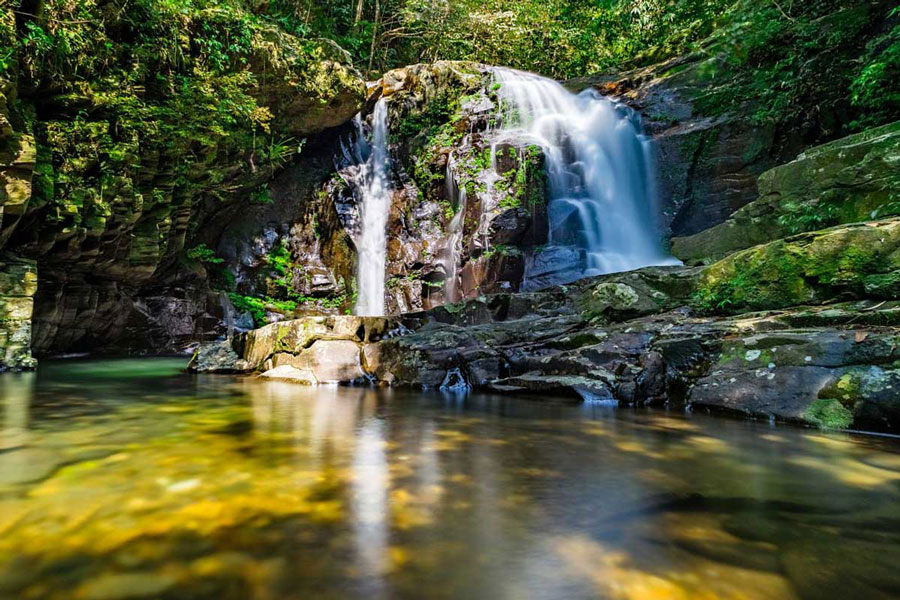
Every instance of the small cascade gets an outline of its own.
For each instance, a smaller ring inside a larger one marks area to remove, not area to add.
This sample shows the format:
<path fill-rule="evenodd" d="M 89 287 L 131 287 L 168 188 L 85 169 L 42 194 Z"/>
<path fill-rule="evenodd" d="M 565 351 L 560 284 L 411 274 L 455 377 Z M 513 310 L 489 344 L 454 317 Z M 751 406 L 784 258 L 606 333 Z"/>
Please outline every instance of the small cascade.
<path fill-rule="evenodd" d="M 227 295 L 221 293 L 219 296 L 220 305 L 223 311 L 224 322 L 226 331 L 225 338 L 229 339 L 233 337 L 235 332 L 234 311 L 233 306 L 229 300 Z"/>
<path fill-rule="evenodd" d="M 442 260 L 446 276 L 444 284 L 444 293 L 445 301 L 450 303 L 459 301 L 458 280 L 458 269 L 464 226 L 466 207 L 466 188 L 460 188 L 454 176 L 455 159 L 451 153 L 448 159 L 445 182 L 448 199 L 453 207 L 455 212 L 449 225 L 447 250 Z"/>
<path fill-rule="evenodd" d="M 385 312 L 385 283 L 387 223 L 391 206 L 390 171 L 388 145 L 388 114 L 385 100 L 381 98 L 376 105 L 372 118 L 372 138 L 369 144 L 362 133 L 361 121 L 357 118 L 358 132 L 356 146 L 351 150 L 345 148 L 345 154 L 358 160 L 364 160 L 358 173 L 358 188 L 360 192 L 360 229 L 358 253 L 358 297 L 355 311 L 358 316 L 382 316 Z"/>
<path fill-rule="evenodd" d="M 680 264 L 661 250 L 655 217 L 656 209 L 650 143 L 642 134 L 639 116 L 631 109 L 608 99 L 591 89 L 574 95 L 555 81 L 540 76 L 504 68 L 494 68 L 500 102 L 501 135 L 527 139 L 543 147 L 549 184 L 549 246 L 576 248 L 583 262 L 580 272 L 570 273 L 569 281 L 579 277 L 624 271 L 652 265 Z"/>

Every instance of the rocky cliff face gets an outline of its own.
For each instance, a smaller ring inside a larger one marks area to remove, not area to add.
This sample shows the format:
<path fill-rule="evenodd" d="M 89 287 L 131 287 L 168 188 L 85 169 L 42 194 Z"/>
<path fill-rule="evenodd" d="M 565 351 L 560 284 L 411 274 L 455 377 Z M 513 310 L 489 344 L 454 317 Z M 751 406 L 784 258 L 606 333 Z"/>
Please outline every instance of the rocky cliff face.
<path fill-rule="evenodd" d="M 723 109 L 709 106 L 708 97 L 714 93 L 718 84 L 714 74 L 722 68 L 719 57 L 705 53 L 687 55 L 654 66 L 612 76 L 582 78 L 569 81 L 567 85 L 574 90 L 591 85 L 605 94 L 619 98 L 643 113 L 646 130 L 656 143 L 662 223 L 672 237 L 692 234 L 722 222 L 735 211 L 756 198 L 756 178 L 766 170 L 795 156 L 805 145 L 799 133 L 790 129 L 776 131 L 775 126 L 754 124 L 749 117 L 756 108 L 745 103 Z"/>
<path fill-rule="evenodd" d="M 492 158 L 492 130 L 499 125 L 491 73 L 486 66 L 460 62 L 440 62 L 430 65 L 417 65 L 389 72 L 369 91 L 368 112 L 380 98 L 387 102 L 389 119 L 391 210 L 388 220 L 386 271 L 386 310 L 392 314 L 426 309 L 446 302 L 504 290 L 516 290 L 521 285 L 526 261 L 547 236 L 543 158 L 540 148 L 525 141 L 500 144 Z M 327 148 L 317 152 L 314 162 L 302 160 L 269 185 L 273 205 L 247 211 L 231 223 L 218 243 L 219 255 L 227 259 L 236 280 L 238 294 L 267 298 L 268 319 L 314 314 L 335 314 L 352 310 L 356 291 L 357 251 L 361 229 L 360 159 L 354 147 L 370 127 L 371 114 L 366 114 L 357 128 L 346 126 Z M 273 261 L 273 251 L 282 257 Z"/>
<path fill-rule="evenodd" d="M 900 427 L 900 301 L 900 218 L 888 217 L 792 234 L 779 216 L 831 202 L 854 220 L 862 216 L 890 212 L 890 183 L 896 177 L 894 125 L 825 145 L 761 176 L 759 185 L 772 212 L 758 217 L 775 239 L 743 250 L 742 243 L 722 247 L 730 254 L 706 266 L 645 269 L 584 280 L 531 293 L 499 293 L 379 322 L 374 336 L 359 321 L 330 324 L 316 335 L 352 343 L 339 359 L 354 376 L 339 381 L 370 380 L 387 384 L 456 389 L 487 389 L 495 392 L 569 394 L 576 398 L 630 405 L 665 404 L 739 413 L 834 428 L 853 427 L 893 431 Z M 269 375 L 314 383 L 332 359 L 327 352 L 308 353 L 309 339 L 293 343 L 294 336 L 275 329 L 255 332 L 200 353 L 194 364 L 197 369 L 244 371 L 282 369 Z M 694 237 L 703 240 L 724 239 L 715 232 L 726 226 L 740 231 L 743 222 L 736 218 Z M 309 330 L 310 322 L 285 323 L 286 331 Z M 773 204 L 773 196 L 787 201 Z"/>
<path fill-rule="evenodd" d="M 347 121 L 362 105 L 366 88 L 341 51 L 326 43 L 302 42 L 257 19 L 239 5 L 229 5 L 220 11 L 190 11 L 182 15 L 144 14 L 145 5 L 110 11 L 106 2 L 85 7 L 96 12 L 90 19 L 14 17 L 11 8 L 0 10 L 11 47 L 19 50 L 0 77 L 0 246 L 36 262 L 39 286 L 35 298 L 33 348 L 37 354 L 91 350 L 96 347 L 159 351 L 174 348 L 200 335 L 221 333 L 228 300 L 209 290 L 203 252 L 189 252 L 196 243 L 198 224 L 233 203 L 248 203 L 263 182 L 272 177 L 302 138 Z M 68 35 L 67 54 L 57 61 L 43 55 L 39 36 L 49 45 Z M 75 55 L 89 37 L 102 52 L 102 61 Z M 236 41 L 227 51 L 205 44 L 207 36 L 227 35 Z M 160 38 L 173 40 L 166 53 L 157 46 Z"/>

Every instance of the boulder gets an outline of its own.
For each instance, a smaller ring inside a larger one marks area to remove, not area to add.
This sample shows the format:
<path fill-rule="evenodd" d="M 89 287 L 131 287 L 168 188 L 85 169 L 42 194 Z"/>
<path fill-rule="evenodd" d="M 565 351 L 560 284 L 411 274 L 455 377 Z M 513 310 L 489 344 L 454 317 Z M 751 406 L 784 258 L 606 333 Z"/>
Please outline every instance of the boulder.
<path fill-rule="evenodd" d="M 718 259 L 732 252 L 799 233 L 841 224 L 858 222 L 900 214 L 900 207 L 895 198 L 895 191 L 900 184 L 900 121 L 840 139 L 805 151 L 794 160 L 764 172 L 758 179 L 759 197 L 734 213 L 728 220 L 694 235 L 672 238 L 672 254 L 689 263 L 698 263 Z"/>
<path fill-rule="evenodd" d="M 704 269 L 700 276 L 694 300 L 695 305 L 703 310 L 733 313 L 752 310 L 762 310 L 856 298 L 895 299 L 900 291 L 900 217 L 861 224 L 844 225 L 825 230 L 797 235 L 736 253 Z"/>
<path fill-rule="evenodd" d="M 307 350 L 302 354 L 302 358 L 309 366 L 317 381 L 324 383 L 338 383 L 358 381 L 364 378 L 365 374 L 362 368 L 360 344 L 356 341 L 346 340 L 318 340 Z"/>
<path fill-rule="evenodd" d="M 321 316 L 278 322 L 236 336 L 232 339 L 201 345 L 188 367 L 195 372 L 243 372 L 264 371 L 268 378 L 292 380 L 311 385 L 321 383 L 350 383 L 365 380 L 368 375 L 379 369 L 378 341 L 395 334 L 402 327 L 398 321 L 383 318 L 348 316 Z"/>
<path fill-rule="evenodd" d="M 314 373 L 307 369 L 299 369 L 290 365 L 281 365 L 264 372 L 259 376 L 262 378 L 283 381 L 305 385 L 317 385 L 319 382 Z"/>
<path fill-rule="evenodd" d="M 189 371 L 201 373 L 247 373 L 254 371 L 254 366 L 249 362 L 245 360 L 235 351 L 231 340 L 225 340 L 201 345 L 194 354 L 188 366 Z"/>

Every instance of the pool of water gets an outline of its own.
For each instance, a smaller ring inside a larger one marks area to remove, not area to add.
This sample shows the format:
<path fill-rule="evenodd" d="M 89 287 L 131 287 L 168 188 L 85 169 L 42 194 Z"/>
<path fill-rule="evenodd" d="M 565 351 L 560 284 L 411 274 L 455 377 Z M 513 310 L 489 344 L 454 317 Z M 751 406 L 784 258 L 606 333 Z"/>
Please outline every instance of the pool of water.
<path fill-rule="evenodd" d="M 873 599 L 899 597 L 900 577 L 900 442 L 892 439 L 836 434 L 730 419 L 484 395 L 466 396 L 341 387 L 312 388 L 246 378 L 184 375 L 182 359 L 46 362 L 38 373 L 0 375 L 0 598 L 72 598 L 95 600 L 126 598 L 279 599 L 286 598 L 645 599 Z"/>

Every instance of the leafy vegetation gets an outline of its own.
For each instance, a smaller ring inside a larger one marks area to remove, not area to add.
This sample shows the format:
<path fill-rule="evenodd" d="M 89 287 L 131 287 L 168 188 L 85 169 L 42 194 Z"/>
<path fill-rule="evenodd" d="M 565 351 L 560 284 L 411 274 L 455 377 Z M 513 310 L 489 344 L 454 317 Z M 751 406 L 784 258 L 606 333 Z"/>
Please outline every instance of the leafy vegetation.
<path fill-rule="evenodd" d="M 224 259 L 217 257 L 215 251 L 209 248 L 204 244 L 200 244 L 187 251 L 187 256 L 189 259 L 213 265 L 223 264 Z"/>

